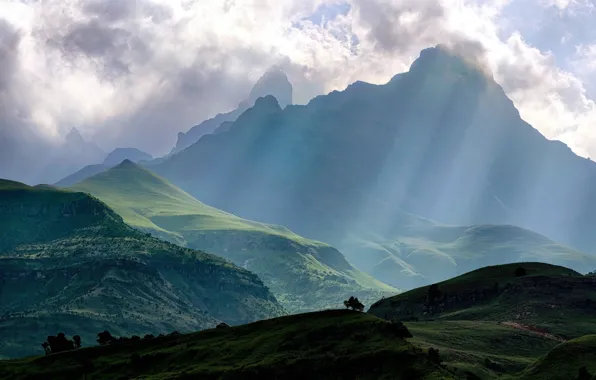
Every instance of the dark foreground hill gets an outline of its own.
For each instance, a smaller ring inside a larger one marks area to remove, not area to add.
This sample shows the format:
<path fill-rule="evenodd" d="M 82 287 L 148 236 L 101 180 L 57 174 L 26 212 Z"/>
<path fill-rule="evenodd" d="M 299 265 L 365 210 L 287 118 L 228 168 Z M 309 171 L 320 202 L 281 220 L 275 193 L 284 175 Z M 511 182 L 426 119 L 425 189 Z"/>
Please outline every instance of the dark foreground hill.
<path fill-rule="evenodd" d="M 284 317 L 226 329 L 215 329 L 182 336 L 157 338 L 147 341 L 132 342 L 119 345 L 88 348 L 42 357 L 0 362 L 0 378 L 19 380 L 45 379 L 60 380 L 83 378 L 85 371 L 91 380 L 109 380 L 138 378 L 149 379 L 385 379 L 399 380 L 432 379 L 455 379 L 452 375 L 427 359 L 426 353 L 416 348 L 394 334 L 391 323 L 363 313 L 337 310 Z"/>
<path fill-rule="evenodd" d="M 257 276 L 223 259 L 203 252 L 182 248 L 149 236 L 127 226 L 118 215 L 100 201 L 86 194 L 55 189 L 49 186 L 31 187 L 15 182 L 0 180 L 0 357 L 17 357 L 42 352 L 40 344 L 46 336 L 63 332 L 70 336 L 77 334 L 87 341 L 93 341 L 96 333 L 107 328 L 115 334 L 124 335 L 179 331 L 194 331 L 213 326 L 220 321 L 238 324 L 280 315 L 284 310 Z"/>
<path fill-rule="evenodd" d="M 574 379 L 582 362 L 585 366 L 589 358 L 581 355 L 562 371 L 554 372 L 547 365 L 567 351 L 567 347 L 575 347 L 572 340 L 596 332 L 596 276 L 584 276 L 567 268 L 537 263 L 523 263 L 483 268 L 435 285 L 416 289 L 393 297 L 384 299 L 371 306 L 369 313 L 382 317 L 411 321 L 406 324 L 414 336 L 413 342 L 423 347 L 437 347 L 442 351 L 446 364 L 473 372 L 482 379 L 514 374 L 525 369 L 523 379 L 550 379 L 549 374 L 559 374 L 554 379 Z M 562 342 L 568 346 L 558 347 Z M 548 353 L 556 347 L 553 355 Z"/>

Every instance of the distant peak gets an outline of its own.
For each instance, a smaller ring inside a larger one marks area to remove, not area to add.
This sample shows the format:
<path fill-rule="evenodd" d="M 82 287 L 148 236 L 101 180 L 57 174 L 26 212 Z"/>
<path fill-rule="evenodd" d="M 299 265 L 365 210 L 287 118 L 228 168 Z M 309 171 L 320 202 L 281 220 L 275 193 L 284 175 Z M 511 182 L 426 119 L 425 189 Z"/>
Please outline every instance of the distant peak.
<path fill-rule="evenodd" d="M 119 168 L 139 168 L 139 166 L 129 159 L 125 159 L 116 167 Z"/>
<path fill-rule="evenodd" d="M 250 104 L 254 104 L 258 99 L 272 94 L 277 100 L 279 105 L 283 108 L 293 103 L 293 87 L 284 71 L 279 67 L 275 66 L 268 69 L 260 79 L 256 83 L 250 93 L 248 101 Z"/>
<path fill-rule="evenodd" d="M 261 97 L 257 99 L 256 99 L 254 107 L 257 108 L 265 108 L 272 109 L 281 110 L 281 108 L 277 98 L 272 95 L 266 95 L 268 96 Z"/>
<path fill-rule="evenodd" d="M 477 72 L 482 74 L 489 79 L 493 79 L 493 75 L 487 63 L 484 49 L 479 45 L 471 43 L 461 43 L 450 46 L 444 44 L 440 44 L 435 47 L 428 48 L 421 51 L 419 58 L 415 60 L 410 69 L 410 72 L 426 71 L 439 72 L 453 72 L 468 73 Z"/>
<path fill-rule="evenodd" d="M 133 162 L 139 162 L 144 160 L 149 161 L 153 159 L 153 157 L 147 153 L 135 148 L 115 148 L 112 152 L 108 154 L 103 163 L 104 165 L 113 166 L 117 165 L 125 160 L 129 160 Z"/>
<path fill-rule="evenodd" d="M 85 143 L 85 142 L 82 136 L 78 130 L 79 129 L 77 129 L 73 127 L 68 133 L 65 137 L 65 138 L 68 143 L 81 144 Z"/>

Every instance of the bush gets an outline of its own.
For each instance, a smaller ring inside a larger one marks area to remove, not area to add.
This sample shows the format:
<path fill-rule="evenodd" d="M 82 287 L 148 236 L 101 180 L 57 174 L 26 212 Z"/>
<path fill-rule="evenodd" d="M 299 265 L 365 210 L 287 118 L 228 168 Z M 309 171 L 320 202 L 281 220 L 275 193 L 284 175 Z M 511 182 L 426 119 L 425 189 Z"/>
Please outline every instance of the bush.
<path fill-rule="evenodd" d="M 525 276 L 527 273 L 525 268 L 521 267 L 517 267 L 515 270 L 515 276 L 518 277 Z"/>
<path fill-rule="evenodd" d="M 442 361 L 439 354 L 439 350 L 431 347 L 428 351 L 428 360 L 432 363 L 439 365 L 440 365 Z"/>
<path fill-rule="evenodd" d="M 344 301 L 343 303 L 346 308 L 351 308 L 352 310 L 356 310 L 361 312 L 363 311 L 365 306 L 356 298 L 352 296 L 349 299 Z"/>

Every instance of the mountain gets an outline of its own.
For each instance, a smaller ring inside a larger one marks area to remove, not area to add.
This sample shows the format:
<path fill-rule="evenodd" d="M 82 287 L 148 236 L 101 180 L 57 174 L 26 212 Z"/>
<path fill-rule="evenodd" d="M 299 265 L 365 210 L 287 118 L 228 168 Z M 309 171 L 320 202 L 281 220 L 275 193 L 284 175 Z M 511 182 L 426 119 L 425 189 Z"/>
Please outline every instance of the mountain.
<path fill-rule="evenodd" d="M 89 342 L 93 341 L 96 333 L 105 329 L 117 334 L 139 334 L 194 330 L 212 327 L 220 321 L 238 324 L 279 315 L 285 312 L 256 275 L 216 256 L 176 246 L 135 230 L 125 224 L 122 218 L 100 201 L 84 193 L 61 190 L 48 186 L 30 187 L 20 183 L 1 180 L 0 185 L 0 337 L 0 357 L 17 357 L 42 352 L 40 342 L 45 337 L 62 331 L 70 336 L 77 334 Z"/>
<path fill-rule="evenodd" d="M 378 299 L 382 295 L 395 294 L 395 289 L 376 280 L 350 265 L 341 253 L 329 245 L 303 238 L 283 227 L 249 221 L 207 206 L 172 184 L 138 165 L 126 160 L 117 166 L 87 179 L 71 187 L 72 190 L 90 193 L 112 208 L 131 226 L 177 244 L 219 255 L 257 274 L 269 288 L 286 310 L 293 312 L 314 310 L 341 304 L 342 300 L 352 295 L 360 297 L 367 302 Z"/>
<path fill-rule="evenodd" d="M 186 133 L 179 132 L 177 142 L 170 154 L 174 154 L 179 152 L 198 141 L 202 136 L 220 131 L 219 129 L 222 124 L 235 121 L 242 113 L 253 106 L 258 98 L 270 95 L 274 96 L 282 107 L 292 104 L 293 100 L 293 88 L 286 75 L 281 69 L 274 67 L 268 70 L 257 82 L 252 89 L 247 99 L 239 104 L 237 108 L 229 112 L 217 115 L 213 118 L 207 120 L 193 127 Z"/>
<path fill-rule="evenodd" d="M 112 167 L 117 165 L 123 161 L 128 159 L 129 160 L 136 163 L 144 161 L 149 161 L 153 160 L 153 157 L 147 153 L 135 148 L 117 148 L 110 152 L 103 162 L 103 165 L 106 166 Z"/>
<path fill-rule="evenodd" d="M 65 380 L 85 378 L 85 374 L 91 379 L 130 379 L 134 378 L 157 379 L 289 379 L 343 379 L 442 380 L 455 379 L 452 374 L 427 360 L 424 352 L 417 349 L 392 331 L 391 324 L 370 315 L 348 311 L 335 310 L 308 314 L 288 316 L 226 329 L 217 329 L 179 336 L 170 336 L 100 347 L 87 348 L 44 357 L 30 358 L 8 361 L 0 361 L 0 377 L 15 380 L 26 380 L 43 377 L 54 380 Z"/>
<path fill-rule="evenodd" d="M 305 106 L 276 107 L 272 102 L 261 102 L 238 118 L 228 131 L 202 139 L 184 151 L 152 167 L 154 171 L 170 180 L 203 201 L 246 218 L 285 225 L 302 235 L 335 243 L 357 224 L 389 222 L 400 209 L 446 224 L 510 224 L 527 228 L 579 249 L 588 250 L 594 245 L 589 230 L 592 212 L 581 205 L 595 203 L 586 198 L 596 169 L 594 163 L 576 156 L 562 143 L 548 140 L 523 120 L 500 86 L 480 70 L 441 47 L 424 50 L 407 73 L 399 74 L 384 86 L 357 82 L 344 90 L 315 98 Z M 223 183 L 235 192 L 219 192 Z"/>
<path fill-rule="evenodd" d="M 595 256 L 577 251 L 578 247 L 590 251 L 592 246 L 581 243 L 591 235 L 585 230 L 589 223 L 578 225 L 578 220 L 569 217 L 569 208 L 552 213 L 552 194 L 541 196 L 538 183 L 529 183 L 528 178 L 537 179 L 538 174 L 528 162 L 537 160 L 528 153 L 535 151 L 547 162 L 559 162 L 557 157 L 568 152 L 579 165 L 592 164 L 575 156 L 559 142 L 550 142 L 523 121 L 501 88 L 481 70 L 440 47 L 423 51 L 408 73 L 398 75 L 384 86 L 357 82 L 343 91 L 315 98 L 307 106 L 288 106 L 283 110 L 272 96 L 261 98 L 222 133 L 206 136 L 185 150 L 149 168 L 204 202 L 248 219 L 284 225 L 303 236 L 323 241 L 337 247 L 360 269 L 387 283 L 403 288 L 436 282 L 478 267 L 515 261 L 539 260 L 583 271 L 596 266 Z M 558 219 L 585 231 L 580 239 L 569 239 L 568 226 L 559 224 Z M 548 187 L 549 192 L 573 188 L 572 183 L 562 178 Z M 545 228 L 552 221 L 557 221 L 557 229 Z M 530 188 L 537 190 L 537 197 L 528 197 Z M 531 223 L 528 214 L 541 216 Z M 511 188 L 518 188 L 519 194 L 513 194 Z M 525 167 L 529 173 L 518 172 Z"/>
<path fill-rule="evenodd" d="M 469 378 L 493 379 L 497 378 L 520 379 L 575 379 L 580 367 L 587 365 L 593 374 L 596 370 L 594 366 L 594 337 L 589 335 L 596 331 L 596 321 L 593 317 L 596 311 L 596 276 L 584 276 L 567 268 L 539 263 L 521 263 L 482 268 L 429 287 L 418 288 L 380 301 L 371 306 L 369 313 L 384 318 L 408 321 L 406 325 L 414 336 L 412 343 L 422 347 L 439 347 L 445 365 L 464 368 L 478 376 Z"/>
<path fill-rule="evenodd" d="M 74 173 L 67 176 L 55 183 L 56 186 L 61 187 L 67 187 L 82 181 L 87 178 L 104 171 L 112 167 L 117 165 L 123 161 L 128 159 L 136 163 L 144 161 L 149 161 L 154 160 L 152 156 L 135 148 L 117 148 L 108 154 L 101 164 L 88 165 Z"/>

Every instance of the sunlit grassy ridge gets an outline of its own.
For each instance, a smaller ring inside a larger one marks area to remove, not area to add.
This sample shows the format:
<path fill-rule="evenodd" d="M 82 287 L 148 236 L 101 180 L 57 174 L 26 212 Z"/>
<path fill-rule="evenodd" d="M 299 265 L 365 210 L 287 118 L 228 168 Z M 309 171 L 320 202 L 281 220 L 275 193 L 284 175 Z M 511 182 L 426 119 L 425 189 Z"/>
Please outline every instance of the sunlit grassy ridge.
<path fill-rule="evenodd" d="M 125 161 L 120 165 L 91 177 L 72 187 L 73 190 L 87 192 L 97 197 L 114 209 L 129 225 L 181 245 L 217 254 L 259 275 L 286 309 L 293 312 L 317 310 L 322 308 L 340 306 L 343 300 L 352 295 L 360 297 L 367 303 L 374 301 L 382 296 L 395 294 L 397 290 L 375 279 L 350 265 L 339 251 L 327 244 L 303 238 L 283 227 L 249 221 L 206 205 L 202 203 L 166 180 L 129 161 Z"/>
<path fill-rule="evenodd" d="M 118 346 L 83 349 L 47 357 L 31 358 L 0 363 L 0 377 L 17 380 L 49 378 L 55 380 L 80 378 L 83 374 L 83 363 L 87 363 L 89 378 L 96 380 L 141 378 L 146 379 L 380 379 L 404 380 L 425 379 L 431 380 L 454 379 L 452 375 L 427 360 L 425 354 L 391 332 L 386 321 L 361 313 L 336 310 L 278 318 L 229 329 L 217 329 L 176 337 L 166 337 Z M 133 354 L 139 355 L 139 365 L 131 362 Z"/>
<path fill-rule="evenodd" d="M 212 326 L 221 320 L 236 324 L 283 314 L 284 310 L 256 275 L 214 255 L 181 247 L 149 236 L 126 225 L 122 218 L 100 201 L 87 194 L 54 189 L 48 186 L 32 187 L 3 180 L 0 184 L 0 337 L 0 357 L 16 357 L 41 352 L 40 342 L 45 337 L 62 331 L 70 335 L 77 334 L 90 341 L 98 331 L 108 328 L 119 334 L 139 334 L 177 330 L 190 331 Z"/>

